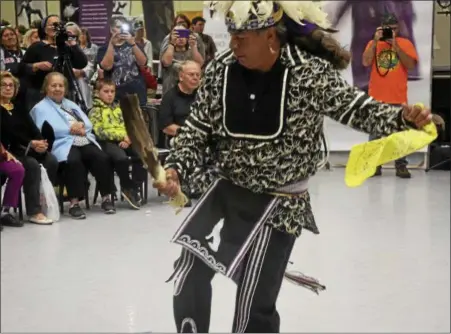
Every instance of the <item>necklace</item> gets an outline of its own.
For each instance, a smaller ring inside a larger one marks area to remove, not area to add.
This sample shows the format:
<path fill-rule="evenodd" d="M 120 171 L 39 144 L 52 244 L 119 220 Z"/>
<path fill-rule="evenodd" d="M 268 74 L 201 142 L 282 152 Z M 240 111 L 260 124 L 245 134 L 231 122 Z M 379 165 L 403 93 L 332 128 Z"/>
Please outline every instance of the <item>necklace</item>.
<path fill-rule="evenodd" d="M 11 111 L 13 110 L 14 106 L 11 102 L 7 102 L 9 103 L 2 103 L 1 106 L 11 115 L 12 115 Z"/>

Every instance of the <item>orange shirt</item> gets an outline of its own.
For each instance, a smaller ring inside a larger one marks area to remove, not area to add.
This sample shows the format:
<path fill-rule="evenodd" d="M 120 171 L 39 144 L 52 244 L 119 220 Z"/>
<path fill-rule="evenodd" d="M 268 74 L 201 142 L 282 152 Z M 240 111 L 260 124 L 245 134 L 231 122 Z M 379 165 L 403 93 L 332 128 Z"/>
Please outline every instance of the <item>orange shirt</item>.
<path fill-rule="evenodd" d="M 384 41 L 378 41 L 377 44 L 376 56 L 373 62 L 370 76 L 368 92 L 370 96 L 379 101 L 392 104 L 402 104 L 407 103 L 407 94 L 408 70 L 401 62 L 396 52 L 392 50 L 391 45 Z M 410 57 L 418 61 L 418 56 L 414 46 L 407 38 L 396 37 L 396 42 L 399 48 Z M 370 41 L 365 50 L 371 47 L 373 41 Z"/>

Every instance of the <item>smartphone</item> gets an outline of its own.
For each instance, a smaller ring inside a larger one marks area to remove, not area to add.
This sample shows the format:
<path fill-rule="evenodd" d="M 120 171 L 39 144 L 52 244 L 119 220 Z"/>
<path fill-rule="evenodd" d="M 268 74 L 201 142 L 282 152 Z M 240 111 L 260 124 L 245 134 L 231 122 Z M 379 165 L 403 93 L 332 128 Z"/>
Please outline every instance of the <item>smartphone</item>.
<path fill-rule="evenodd" d="M 124 23 L 123 25 L 122 23 L 120 30 L 120 34 L 129 34 L 130 32 L 130 25 L 126 23 Z"/>
<path fill-rule="evenodd" d="M 177 31 L 179 38 L 189 38 L 190 34 L 191 34 L 191 30 L 187 29 L 177 29 Z"/>

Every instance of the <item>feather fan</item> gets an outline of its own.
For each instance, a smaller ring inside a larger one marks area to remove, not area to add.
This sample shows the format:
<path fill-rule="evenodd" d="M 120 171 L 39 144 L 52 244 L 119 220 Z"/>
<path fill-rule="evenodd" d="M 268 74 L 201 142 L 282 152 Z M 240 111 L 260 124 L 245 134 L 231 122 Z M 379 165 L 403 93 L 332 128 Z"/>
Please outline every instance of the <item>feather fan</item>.
<path fill-rule="evenodd" d="M 132 95 L 128 95 L 120 100 L 120 105 L 122 112 L 127 133 L 132 143 L 132 147 L 140 157 L 145 167 L 149 172 L 156 184 L 163 185 L 166 183 L 166 173 L 160 163 L 158 156 L 158 150 L 155 146 L 145 122 L 141 108 L 139 106 L 139 100 L 136 94 Z M 186 197 L 181 191 L 173 198 L 169 200 L 169 204 L 177 209 L 176 213 L 179 213 L 188 201 Z"/>

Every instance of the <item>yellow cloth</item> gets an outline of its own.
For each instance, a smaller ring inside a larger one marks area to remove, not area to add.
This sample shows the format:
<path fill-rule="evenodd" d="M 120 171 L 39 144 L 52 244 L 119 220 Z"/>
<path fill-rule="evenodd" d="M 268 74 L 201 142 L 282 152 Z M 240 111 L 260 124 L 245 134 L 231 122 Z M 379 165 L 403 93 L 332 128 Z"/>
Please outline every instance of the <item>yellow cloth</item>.
<path fill-rule="evenodd" d="M 432 122 L 420 130 L 414 130 L 412 129 L 396 133 L 384 138 L 356 145 L 352 147 L 346 168 L 345 177 L 345 182 L 348 187 L 358 187 L 367 179 L 374 175 L 376 168 L 388 162 L 393 161 L 413 153 L 432 143 L 438 137 L 436 125 Z"/>

